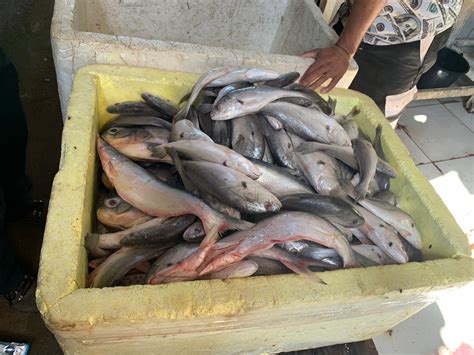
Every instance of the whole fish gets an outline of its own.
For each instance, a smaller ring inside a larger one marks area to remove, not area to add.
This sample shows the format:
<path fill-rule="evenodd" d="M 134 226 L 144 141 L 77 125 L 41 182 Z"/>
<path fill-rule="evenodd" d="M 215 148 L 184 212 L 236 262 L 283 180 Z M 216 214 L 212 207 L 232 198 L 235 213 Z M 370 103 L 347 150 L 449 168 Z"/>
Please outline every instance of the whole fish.
<path fill-rule="evenodd" d="M 378 159 L 377 155 L 371 144 L 368 141 L 358 138 L 354 140 L 354 154 L 358 163 L 360 176 L 360 182 L 355 186 L 354 190 L 354 194 L 356 201 L 363 200 L 367 194 L 369 189 L 369 185 L 370 181 L 374 178 L 376 170 L 376 166 Z"/>
<path fill-rule="evenodd" d="M 413 220 L 409 215 L 397 207 L 389 203 L 374 199 L 367 199 L 359 201 L 359 204 L 391 226 L 396 229 L 401 236 L 414 247 L 417 249 L 422 249 L 422 241 L 420 233 L 419 233 Z"/>
<path fill-rule="evenodd" d="M 278 199 L 270 192 L 257 182 L 249 178 L 245 175 L 237 171 L 215 163 L 191 161 L 183 161 L 183 166 L 188 177 L 193 177 L 193 183 L 198 189 L 212 195 L 228 205 L 237 209 L 242 212 L 251 213 L 256 213 L 274 211 L 279 211 L 281 204 Z"/>
<path fill-rule="evenodd" d="M 386 254 L 398 263 L 408 263 L 408 255 L 400 239 L 395 231 L 387 224 L 379 218 L 361 206 L 354 205 L 355 207 L 364 218 L 365 224 L 359 227 L 359 230 L 377 246 Z"/>
<path fill-rule="evenodd" d="M 345 197 L 346 195 L 341 186 L 339 180 L 340 173 L 337 164 L 328 156 L 322 152 L 314 152 L 314 153 L 303 155 L 297 153 L 298 165 L 299 169 L 317 192 L 323 195 L 329 195 L 339 197 Z"/>
<path fill-rule="evenodd" d="M 212 105 L 213 106 L 214 106 L 225 96 L 231 92 L 240 89 L 250 86 L 250 84 L 246 82 L 237 82 L 228 85 L 222 88 L 219 92 Z"/>
<path fill-rule="evenodd" d="M 144 92 L 141 96 L 146 103 L 151 107 L 159 112 L 160 112 L 171 118 L 176 115 L 179 110 L 176 104 L 167 99 L 154 95 L 150 93 Z"/>
<path fill-rule="evenodd" d="M 205 279 L 220 279 L 241 278 L 248 277 L 252 275 L 256 272 L 258 268 L 258 264 L 253 261 L 248 260 L 244 260 L 233 264 L 217 272 L 206 275 Z"/>
<path fill-rule="evenodd" d="M 182 140 L 201 140 L 211 142 L 213 142 L 211 138 L 202 131 L 196 128 L 192 122 L 188 120 L 184 119 L 174 123 L 171 130 L 170 135 L 170 142 Z"/>
<path fill-rule="evenodd" d="M 222 121 L 214 121 L 213 124 L 213 130 L 212 137 L 215 143 L 222 145 L 226 147 L 231 147 L 232 135 L 232 127 L 230 122 Z"/>
<path fill-rule="evenodd" d="M 204 228 L 201 221 L 197 221 L 192 224 L 184 231 L 183 235 L 183 239 L 188 242 L 201 242 L 205 235 Z"/>
<path fill-rule="evenodd" d="M 321 218 L 311 214 L 300 212 L 285 212 L 266 219 L 260 222 L 249 230 L 235 233 L 219 241 L 213 247 L 214 250 L 234 248 L 213 258 L 211 262 L 198 274 L 202 275 L 216 271 L 230 264 L 241 260 L 247 256 L 271 248 L 274 244 L 303 239 L 312 241 L 336 250 L 344 261 L 344 266 L 349 267 L 353 266 L 353 258 L 352 251 L 348 242 L 340 232 L 328 222 Z"/>
<path fill-rule="evenodd" d="M 164 119 L 159 117 L 153 116 L 124 116 L 120 115 L 115 118 L 107 122 L 101 130 L 103 132 L 113 127 L 126 127 L 147 126 L 151 126 L 161 128 L 171 129 L 171 123 Z"/>
<path fill-rule="evenodd" d="M 272 275 L 287 274 L 292 271 L 278 261 L 273 259 L 255 256 L 250 256 L 246 259 L 256 262 L 258 266 L 258 268 L 254 276 L 263 276 Z"/>
<path fill-rule="evenodd" d="M 198 249 L 199 245 L 198 243 L 181 243 L 172 247 L 163 254 L 154 262 L 146 276 L 146 283 L 149 283 L 154 274 L 159 272 L 167 268 L 178 264 L 184 260 Z"/>
<path fill-rule="evenodd" d="M 104 170 L 115 187 L 118 194 L 126 201 L 143 212 L 156 217 L 172 217 L 193 214 L 200 218 L 207 234 L 203 242 L 203 247 L 213 244 L 218 237 L 218 233 L 231 229 L 241 229 L 250 227 L 248 222 L 232 219 L 212 209 L 203 202 L 189 193 L 173 188 L 154 178 L 147 171 L 120 154 L 99 137 L 97 141 L 99 156 Z"/>
<path fill-rule="evenodd" d="M 261 159 L 263 157 L 265 149 L 265 140 L 257 121 L 255 117 L 251 116 L 242 116 L 244 117 L 239 117 L 232 120 L 232 149 L 237 152 L 249 158 Z"/>
<path fill-rule="evenodd" d="M 388 203 L 394 206 L 399 207 L 399 204 L 396 195 L 391 191 L 379 191 L 372 195 L 372 199 L 380 200 Z"/>
<path fill-rule="evenodd" d="M 112 127 L 102 133 L 102 137 L 105 141 L 124 155 L 132 159 L 148 161 L 159 161 L 165 159 L 158 159 L 152 156 L 150 150 L 150 146 L 161 145 L 168 142 L 170 132 L 166 129 L 153 127 Z"/>
<path fill-rule="evenodd" d="M 235 170 L 239 171 L 253 179 L 257 179 L 261 174 L 257 168 L 246 158 L 230 149 L 221 145 L 205 141 L 178 141 L 159 146 L 155 151 L 155 155 L 160 158 L 163 158 L 167 153 L 165 148 L 171 148 L 175 150 L 179 153 L 192 159 L 206 161 L 224 165 Z"/>
<path fill-rule="evenodd" d="M 374 262 L 379 265 L 387 265 L 396 263 L 379 248 L 375 245 L 369 245 L 361 244 L 359 245 L 352 245 L 352 248 L 356 253 L 361 255 Z"/>
<path fill-rule="evenodd" d="M 260 86 L 267 86 L 279 88 L 282 88 L 294 83 L 300 76 L 300 72 L 289 72 L 280 75 L 275 79 L 265 81 L 260 84 Z"/>
<path fill-rule="evenodd" d="M 174 116 L 173 121 L 176 121 L 180 119 L 185 118 L 188 114 L 189 110 L 191 106 L 194 102 L 203 88 L 207 86 L 210 83 L 219 78 L 224 76 L 232 71 L 229 67 L 219 67 L 211 70 L 207 72 L 202 74 L 195 84 L 187 101 L 182 110 L 181 110 Z"/>
<path fill-rule="evenodd" d="M 96 212 L 97 219 L 102 223 L 107 226 L 119 229 L 124 229 L 131 228 L 148 221 L 154 218 L 135 208 L 126 202 L 124 200 L 114 193 L 110 193 L 102 199 Z"/>
<path fill-rule="evenodd" d="M 294 150 L 292 142 L 286 131 L 283 129 L 279 130 L 275 130 L 269 125 L 264 117 L 260 117 L 259 123 L 263 134 L 268 144 L 275 162 L 281 166 L 286 167 L 292 169 L 297 169 L 297 159 Z"/>
<path fill-rule="evenodd" d="M 85 245 L 91 255 L 98 256 L 102 255 L 102 250 L 117 249 L 124 245 L 122 241 L 126 238 L 138 240 L 142 239 L 154 238 L 153 244 L 157 244 L 176 240 L 180 233 L 174 231 L 175 223 L 166 224 L 167 220 L 166 218 L 153 218 L 153 219 L 123 231 L 112 233 L 102 234 L 88 233 L 85 238 Z M 187 226 L 193 222 L 194 218 L 186 216 L 183 224 L 188 224 L 181 230 L 181 234 Z"/>
<path fill-rule="evenodd" d="M 302 154 L 307 154 L 318 151 L 322 151 L 330 156 L 335 158 L 346 164 L 353 169 L 358 170 L 359 166 L 352 147 L 333 145 L 335 144 L 328 144 L 316 142 L 305 142 L 297 145 L 296 151 Z M 379 157 L 377 161 L 376 171 L 381 174 L 383 174 L 391 178 L 395 178 L 397 175 L 394 169 L 386 162 Z"/>
<path fill-rule="evenodd" d="M 286 97 L 299 97 L 306 98 L 307 94 L 299 92 L 276 88 L 270 87 L 249 87 L 233 91 L 226 95 L 213 109 L 211 113 L 211 118 L 214 120 L 226 120 L 259 112 L 263 108 L 270 103 L 276 100 Z"/>
<path fill-rule="evenodd" d="M 351 140 L 351 141 L 359 137 L 359 129 L 357 123 L 353 120 L 349 120 L 351 121 L 346 121 L 341 124 L 341 125 L 348 135 Z"/>
<path fill-rule="evenodd" d="M 112 113 L 129 116 L 159 116 L 157 117 L 164 116 L 144 102 L 132 101 L 127 101 L 113 104 L 107 107 L 107 112 Z"/>
<path fill-rule="evenodd" d="M 306 140 L 312 140 L 324 143 L 332 143 L 347 146 L 351 146 L 351 140 L 339 123 L 330 117 L 321 112 L 285 102 L 273 102 L 262 108 L 261 113 L 275 117 L 281 121 L 288 130 Z"/>
<path fill-rule="evenodd" d="M 352 228 L 360 226 L 364 223 L 364 220 L 358 211 L 353 208 L 351 204 L 341 198 L 330 196 L 302 193 L 300 193 L 279 197 L 282 204 L 282 209 L 312 213 L 325 218 L 332 222 L 337 223 L 345 227 Z"/>
<path fill-rule="evenodd" d="M 260 177 L 256 181 L 279 198 L 286 195 L 292 194 L 305 193 L 311 194 L 315 192 L 310 186 L 300 181 L 300 180 L 289 173 L 284 169 L 275 165 L 253 159 L 251 160 L 261 173 Z"/>
<path fill-rule="evenodd" d="M 123 247 L 110 256 L 89 275 L 88 282 L 88 286 L 92 288 L 99 288 L 112 286 L 122 278 L 131 269 L 137 264 L 145 260 L 149 260 L 158 257 L 174 244 L 165 244 L 155 247 Z"/>
<path fill-rule="evenodd" d="M 235 83 L 245 82 L 252 83 L 270 80 L 278 78 L 280 74 L 272 70 L 253 68 L 244 68 L 240 69 L 234 70 L 229 73 L 214 80 L 207 85 L 209 87 L 220 87 Z"/>

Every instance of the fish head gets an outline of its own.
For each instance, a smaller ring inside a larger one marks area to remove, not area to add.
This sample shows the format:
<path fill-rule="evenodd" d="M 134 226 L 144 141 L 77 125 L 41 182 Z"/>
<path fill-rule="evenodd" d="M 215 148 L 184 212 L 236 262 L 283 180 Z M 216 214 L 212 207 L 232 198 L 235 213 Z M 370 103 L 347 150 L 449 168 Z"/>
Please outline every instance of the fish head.
<path fill-rule="evenodd" d="M 108 129 L 102 133 L 102 138 L 110 144 L 118 144 L 121 142 L 125 143 L 140 142 L 145 141 L 150 135 L 147 129 L 142 128 L 138 127 L 122 127 L 116 126 Z M 160 132 L 163 130 L 156 130 Z"/>
<path fill-rule="evenodd" d="M 222 99 L 211 111 L 211 118 L 214 120 L 225 120 L 240 116 L 241 115 L 244 102 L 231 96 L 227 96 Z"/>
<path fill-rule="evenodd" d="M 118 174 L 114 167 L 115 163 L 123 161 L 128 161 L 128 159 L 126 158 L 99 136 L 97 136 L 97 148 L 102 167 L 105 173 L 114 186 L 114 177 Z"/>
<path fill-rule="evenodd" d="M 401 222 L 397 227 L 397 229 L 400 235 L 414 247 L 420 250 L 422 247 L 422 239 L 420 234 L 416 227 L 415 223 L 410 219 L 411 220 L 404 220 L 399 222 Z"/>
<path fill-rule="evenodd" d="M 122 199 L 122 198 L 115 194 L 110 194 L 112 195 L 107 195 L 103 200 L 100 208 L 113 212 L 117 214 L 122 214 L 130 210 L 132 207 L 131 205 Z"/>

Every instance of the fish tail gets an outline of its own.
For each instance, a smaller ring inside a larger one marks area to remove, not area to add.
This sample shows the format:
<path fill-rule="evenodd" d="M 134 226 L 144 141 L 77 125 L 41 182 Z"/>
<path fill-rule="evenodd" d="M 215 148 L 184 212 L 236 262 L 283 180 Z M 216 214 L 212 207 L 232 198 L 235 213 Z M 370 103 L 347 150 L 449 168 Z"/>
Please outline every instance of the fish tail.
<path fill-rule="evenodd" d="M 172 120 L 172 122 L 173 124 L 183 119 L 187 116 L 189 109 L 187 102 L 175 115 Z"/>
<path fill-rule="evenodd" d="M 345 121 L 351 120 L 360 113 L 360 109 L 356 106 L 354 106 L 351 110 L 345 117 Z"/>
<path fill-rule="evenodd" d="M 364 184 L 359 183 L 354 189 L 354 198 L 356 202 L 365 199 L 366 196 L 368 191 L 367 186 Z"/>
<path fill-rule="evenodd" d="M 110 251 L 102 249 L 100 246 L 100 234 L 92 233 L 88 233 L 85 237 L 85 246 L 92 256 L 96 257 L 100 257 L 107 256 L 111 254 Z"/>

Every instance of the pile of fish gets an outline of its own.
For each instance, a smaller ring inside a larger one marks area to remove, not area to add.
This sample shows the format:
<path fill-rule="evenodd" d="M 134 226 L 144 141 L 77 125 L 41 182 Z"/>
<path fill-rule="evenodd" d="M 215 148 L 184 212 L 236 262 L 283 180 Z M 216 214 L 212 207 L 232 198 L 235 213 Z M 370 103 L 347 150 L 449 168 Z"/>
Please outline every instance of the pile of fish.
<path fill-rule="evenodd" d="M 296 83 L 299 73 L 284 74 L 262 69 L 233 69 L 225 67 L 214 69 L 202 75 L 179 106 L 160 96 L 143 92 L 141 102 L 122 102 L 107 107 L 108 112 L 116 115 L 102 130 L 96 142 L 102 168 L 100 197 L 96 213 L 98 222 L 96 231 L 87 235 L 85 243 L 90 257 L 89 287 L 141 284 L 157 284 L 200 279 L 222 279 L 294 272 L 322 283 L 313 271 L 402 263 L 420 259 L 421 238 L 411 217 L 397 206 L 397 197 L 388 189 L 397 172 L 385 161 L 381 141 L 382 129 L 378 126 L 373 146 L 359 130 L 353 118 L 360 113 L 356 107 L 345 115 L 335 114 L 336 100 L 323 98 L 316 93 Z"/>

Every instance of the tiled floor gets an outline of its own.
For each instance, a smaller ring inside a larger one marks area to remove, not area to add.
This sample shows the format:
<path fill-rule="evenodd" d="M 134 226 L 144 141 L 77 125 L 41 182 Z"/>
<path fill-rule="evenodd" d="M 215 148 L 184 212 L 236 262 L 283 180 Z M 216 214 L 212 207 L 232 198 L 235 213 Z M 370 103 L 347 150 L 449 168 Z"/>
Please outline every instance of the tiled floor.
<path fill-rule="evenodd" d="M 423 174 L 428 178 L 468 238 L 470 243 L 474 248 L 474 114 L 467 114 L 459 99 L 441 101 L 435 100 L 415 101 L 407 108 L 399 122 L 400 127 L 396 131 L 408 149 L 415 163 Z M 445 346 L 453 351 L 463 342 L 474 348 L 474 332 L 472 328 L 472 319 L 474 319 L 474 283 L 445 297 L 394 328 L 392 332 L 373 338 L 380 354 L 436 354 L 439 347 Z"/>

